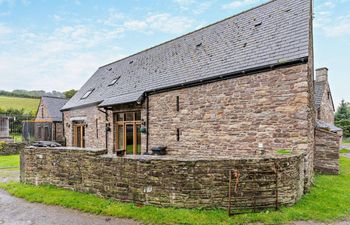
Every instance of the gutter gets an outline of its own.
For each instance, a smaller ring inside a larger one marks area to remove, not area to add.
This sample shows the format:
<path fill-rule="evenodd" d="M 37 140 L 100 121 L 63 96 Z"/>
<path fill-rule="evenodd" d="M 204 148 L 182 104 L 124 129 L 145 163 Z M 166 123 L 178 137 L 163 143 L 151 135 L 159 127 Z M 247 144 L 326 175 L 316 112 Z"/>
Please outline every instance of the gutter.
<path fill-rule="evenodd" d="M 264 72 L 270 71 L 274 69 L 286 67 L 294 65 L 298 65 L 305 64 L 308 62 L 308 57 L 304 57 L 289 61 L 288 61 L 262 66 L 240 71 L 228 73 L 209 78 L 198 80 L 187 82 L 181 84 L 173 85 L 162 88 L 155 89 L 145 92 L 149 94 L 154 94 L 164 92 L 180 89 L 197 86 L 214 82 L 235 78 L 242 77 L 259 73 Z"/>
<path fill-rule="evenodd" d="M 97 108 L 99 111 L 105 114 L 106 123 L 105 132 L 105 147 L 108 152 L 108 133 L 107 122 L 109 121 L 108 116 L 108 111 L 106 108 L 105 111 L 104 111 L 99 108 Z"/>

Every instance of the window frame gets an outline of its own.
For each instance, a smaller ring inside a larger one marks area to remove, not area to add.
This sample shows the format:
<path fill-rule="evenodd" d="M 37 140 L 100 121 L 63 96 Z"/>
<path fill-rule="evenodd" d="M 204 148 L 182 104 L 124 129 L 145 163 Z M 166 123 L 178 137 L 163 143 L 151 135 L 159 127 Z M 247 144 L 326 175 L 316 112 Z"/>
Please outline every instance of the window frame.
<path fill-rule="evenodd" d="M 92 94 L 95 89 L 91 89 L 87 91 L 81 98 L 81 100 L 86 99 Z"/>
<path fill-rule="evenodd" d="M 107 85 L 109 86 L 113 86 L 118 82 L 121 77 L 122 76 L 119 76 L 115 78 Z"/>

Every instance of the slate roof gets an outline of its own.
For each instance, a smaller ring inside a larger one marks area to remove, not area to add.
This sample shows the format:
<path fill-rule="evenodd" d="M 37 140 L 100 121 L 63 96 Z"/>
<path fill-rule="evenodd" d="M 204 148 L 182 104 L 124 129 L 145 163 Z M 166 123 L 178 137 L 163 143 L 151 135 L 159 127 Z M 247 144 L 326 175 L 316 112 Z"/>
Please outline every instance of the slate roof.
<path fill-rule="evenodd" d="M 211 78 L 223 75 L 271 65 L 279 64 L 308 57 L 309 40 L 310 36 L 311 0 L 274 0 L 267 3 L 180 37 L 115 62 L 101 67 L 94 74 L 61 110 L 66 110 L 91 104 L 122 103 L 126 94 L 148 92 L 153 90 Z M 86 92 L 95 89 L 87 99 L 81 99 Z M 115 85 L 109 86 L 110 82 L 118 76 L 121 76 Z"/>
<path fill-rule="evenodd" d="M 317 120 L 316 123 L 316 127 L 319 128 L 328 130 L 332 132 L 337 132 L 342 131 L 342 129 L 335 126 L 336 125 L 329 124 L 321 120 Z"/>
<path fill-rule="evenodd" d="M 316 109 L 320 108 L 323 96 L 324 91 L 326 87 L 326 81 L 321 81 L 319 82 L 315 82 L 314 86 L 315 92 L 314 98 Z"/>
<path fill-rule="evenodd" d="M 53 97 L 49 97 L 46 96 L 42 97 L 41 103 L 45 105 L 50 115 L 52 120 L 56 122 L 61 122 L 62 120 L 62 114 L 60 110 L 68 101 L 69 100 L 61 98 Z"/>

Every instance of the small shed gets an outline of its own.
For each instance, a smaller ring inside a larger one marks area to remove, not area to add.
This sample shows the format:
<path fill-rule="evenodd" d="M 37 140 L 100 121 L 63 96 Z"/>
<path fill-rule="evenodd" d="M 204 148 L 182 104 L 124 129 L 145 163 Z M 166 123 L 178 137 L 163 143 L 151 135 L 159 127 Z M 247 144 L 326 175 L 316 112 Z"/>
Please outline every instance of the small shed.
<path fill-rule="evenodd" d="M 8 139 L 9 137 L 9 117 L 5 116 L 1 116 L 0 114 L 0 140 L 3 139 Z"/>

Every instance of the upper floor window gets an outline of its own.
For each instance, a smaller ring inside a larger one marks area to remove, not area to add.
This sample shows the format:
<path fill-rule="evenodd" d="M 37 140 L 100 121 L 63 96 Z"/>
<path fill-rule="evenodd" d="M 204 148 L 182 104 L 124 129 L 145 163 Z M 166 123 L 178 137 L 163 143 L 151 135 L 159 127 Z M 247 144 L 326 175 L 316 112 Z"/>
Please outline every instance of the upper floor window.
<path fill-rule="evenodd" d="M 120 78 L 120 76 L 117 77 L 110 82 L 108 86 L 113 86 L 115 83 L 116 85 L 116 83 Z"/>
<path fill-rule="evenodd" d="M 94 90 L 95 89 L 90 89 L 92 90 L 87 91 L 82 97 L 81 99 L 85 99 L 89 97 Z"/>

